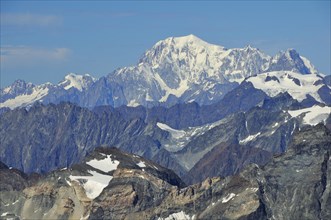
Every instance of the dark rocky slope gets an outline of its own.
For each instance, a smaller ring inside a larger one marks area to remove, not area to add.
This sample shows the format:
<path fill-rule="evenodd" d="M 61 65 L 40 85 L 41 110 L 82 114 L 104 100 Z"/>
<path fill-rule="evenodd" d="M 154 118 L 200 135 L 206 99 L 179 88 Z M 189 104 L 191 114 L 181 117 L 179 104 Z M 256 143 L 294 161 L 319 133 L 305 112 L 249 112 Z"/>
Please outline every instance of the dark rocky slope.
<path fill-rule="evenodd" d="M 140 157 L 123 153 L 114 149 L 98 149 L 87 157 L 83 163 L 76 165 L 69 169 L 55 171 L 42 178 L 36 183 L 23 189 L 1 188 L 1 202 L 0 213 L 2 218 L 13 217 L 40 219 L 58 218 L 65 219 L 73 218 L 94 219 L 162 219 L 168 217 L 176 219 L 330 219 L 331 215 L 330 171 L 331 135 L 329 130 L 323 125 L 318 125 L 314 127 L 307 127 L 295 133 L 287 152 L 273 158 L 272 161 L 261 167 L 251 164 L 238 174 L 224 178 L 208 178 L 204 181 L 184 188 L 179 178 L 170 171 Z M 93 199 L 89 198 L 88 184 L 90 176 L 96 176 L 95 171 L 104 177 L 113 176 L 108 185 Z M 117 168 L 106 172 L 107 167 L 100 166 L 106 159 L 111 159 L 111 165 L 119 161 Z M 5 172 L 15 172 L 2 165 Z M 1 177 L 1 184 L 5 181 Z"/>
<path fill-rule="evenodd" d="M 232 103 L 229 97 L 225 96 L 219 107 L 204 106 L 198 107 L 198 115 L 194 114 L 196 103 L 184 105 L 176 110 L 169 109 L 159 112 L 155 109 L 129 108 L 125 107 L 116 109 L 109 107 L 98 108 L 93 111 L 67 103 L 46 105 L 37 104 L 29 109 L 17 109 L 6 112 L 0 115 L 0 160 L 9 165 L 28 173 L 35 172 L 43 173 L 59 168 L 69 166 L 80 161 L 98 145 L 115 146 L 124 151 L 140 155 L 173 170 L 190 184 L 202 181 L 207 173 L 209 177 L 216 175 L 227 176 L 238 172 L 252 161 L 261 165 L 270 159 L 272 154 L 281 153 L 285 151 L 293 133 L 300 123 L 300 118 L 292 118 L 285 110 L 302 107 L 286 93 L 281 94 L 273 98 L 266 97 L 261 101 L 261 97 L 249 104 L 245 102 L 251 92 L 251 87 L 247 84 L 249 92 L 239 85 L 238 96 Z M 173 138 L 171 133 L 159 127 L 156 123 L 163 122 L 160 118 L 165 113 L 165 122 L 173 123 L 180 126 L 215 120 L 219 117 L 225 117 L 213 126 L 206 124 L 201 127 L 185 128 L 181 132 L 192 129 L 198 131 L 204 126 L 208 129 L 203 132 L 191 132 L 186 135 L 185 143 L 180 149 L 181 142 Z M 218 170 L 218 172 L 207 172 L 202 175 L 196 172 L 191 172 L 198 178 L 186 178 L 185 174 L 189 171 L 199 162 L 198 166 L 203 170 L 202 164 L 208 163 L 208 153 L 214 149 L 216 154 L 223 152 L 220 163 L 225 163 L 229 160 L 233 161 L 233 166 L 224 166 L 220 169 L 216 167 L 207 170 Z M 201 117 L 209 112 L 209 120 L 193 120 L 193 116 Z M 174 152 L 168 149 L 166 145 L 179 149 Z M 258 102 L 260 107 L 248 108 Z M 325 120 L 326 125 L 329 126 L 331 120 Z M 243 153 L 239 152 L 239 149 L 248 149 Z M 211 110 L 199 111 L 210 107 Z M 232 110 L 240 112 L 230 114 Z M 253 90 L 259 95 L 259 90 Z"/>
<path fill-rule="evenodd" d="M 158 149 L 159 145 L 158 141 L 162 139 L 165 132 L 152 125 L 147 125 L 141 119 L 125 120 L 115 112 L 110 112 L 97 114 L 83 108 L 67 103 L 62 103 L 58 105 L 35 105 L 28 110 L 22 109 L 17 109 L 8 112 L 1 115 L 0 138 L 1 145 L 0 152 L 0 157 L 3 162 L 11 166 L 27 172 L 47 172 L 57 168 L 69 166 L 82 160 L 88 152 L 92 151 L 96 146 L 102 145 L 123 147 L 129 152 L 140 154 L 148 158 L 152 157 Z"/>
<path fill-rule="evenodd" d="M 255 163 L 259 165 L 263 165 L 271 159 L 272 155 L 282 153 L 286 150 L 294 131 L 299 125 L 297 118 L 290 118 L 288 114 L 282 111 L 271 111 L 256 107 L 245 113 L 240 113 L 234 114 L 222 120 L 220 124 L 201 135 L 194 138 L 181 150 L 173 154 L 176 158 L 188 171 L 187 175 L 182 176 L 185 182 L 192 184 L 203 181 L 205 178 L 215 176 L 228 176 L 240 172 L 246 166 L 251 163 Z"/>
<path fill-rule="evenodd" d="M 11 166 L 27 172 L 47 172 L 54 169 L 71 165 L 82 160 L 87 153 L 92 151 L 94 147 L 102 145 L 116 146 L 128 152 L 138 154 L 151 159 L 155 157 L 155 161 L 164 160 L 154 156 L 159 152 L 162 140 L 168 137 L 168 133 L 158 128 L 155 122 L 163 122 L 175 127 L 181 127 L 199 125 L 221 119 L 236 111 L 244 111 L 261 102 L 266 95 L 261 91 L 255 89 L 248 83 L 240 86 L 228 95 L 219 103 L 209 106 L 200 106 L 195 103 L 175 105 L 171 108 L 157 107 L 150 109 L 141 107 L 133 108 L 123 107 L 116 109 L 109 107 L 103 107 L 97 108 L 92 111 L 67 103 L 45 105 L 37 104 L 28 109 L 15 109 L 1 114 L 0 135 L 0 160 Z M 186 172 L 174 159 L 171 164 L 177 168 L 176 172 L 181 174 Z M 255 94 L 253 100 L 249 94 Z M 230 97 L 234 95 L 234 100 Z"/>
<path fill-rule="evenodd" d="M 219 120 L 233 113 L 242 111 L 246 111 L 262 102 L 269 97 L 262 91 L 253 87 L 252 83 L 248 82 L 245 82 L 240 85 L 228 93 L 218 102 L 214 104 L 201 106 L 195 102 L 176 104 L 168 108 L 160 106 L 156 107 L 148 108 L 142 106 L 134 107 L 122 106 L 115 109 L 109 106 L 99 106 L 93 109 L 95 112 L 106 111 L 116 111 L 125 118 L 129 120 L 137 118 L 143 119 L 146 123 L 158 121 L 166 124 L 173 128 L 180 129 L 189 127 L 198 126 Z"/>
<path fill-rule="evenodd" d="M 326 129 L 322 124 L 315 127 L 307 127 L 296 133 L 291 144 L 286 153 L 280 156 L 276 157 L 267 165 L 263 167 L 258 179 L 260 186 L 261 198 L 266 207 L 267 217 L 275 219 L 331 219 L 331 195 L 330 191 L 331 171 L 330 167 L 331 163 L 331 136 L 330 131 Z"/>

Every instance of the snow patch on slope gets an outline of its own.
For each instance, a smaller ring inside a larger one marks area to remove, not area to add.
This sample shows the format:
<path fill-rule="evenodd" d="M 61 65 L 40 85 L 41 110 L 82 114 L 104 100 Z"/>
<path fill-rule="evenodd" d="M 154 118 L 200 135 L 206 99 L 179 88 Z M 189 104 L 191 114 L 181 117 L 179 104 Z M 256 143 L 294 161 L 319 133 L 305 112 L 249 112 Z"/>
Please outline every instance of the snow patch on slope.
<path fill-rule="evenodd" d="M 182 130 L 178 130 L 174 129 L 169 126 L 165 124 L 161 123 L 158 122 L 157 125 L 160 129 L 167 131 L 171 134 L 172 138 L 177 139 L 181 138 L 182 137 L 186 134 L 186 132 Z"/>
<path fill-rule="evenodd" d="M 130 100 L 130 101 L 127 105 L 127 106 L 132 107 L 136 107 L 140 105 L 136 100 Z"/>
<path fill-rule="evenodd" d="M 91 199 L 94 199 L 99 196 L 105 187 L 107 187 L 113 177 L 114 176 L 97 173 L 99 172 L 89 170 L 88 173 L 92 175 L 90 176 L 74 176 L 70 175 L 69 177 L 72 181 L 76 181 L 80 182 L 85 190 L 87 197 Z M 107 157 L 103 159 L 100 160 L 94 159 L 87 162 L 86 163 L 94 168 L 104 172 L 108 172 L 116 170 L 120 162 L 116 160 L 111 160 L 111 155 L 107 155 Z"/>
<path fill-rule="evenodd" d="M 104 172 L 109 172 L 117 169 L 117 165 L 118 166 L 120 162 L 116 160 L 112 160 L 111 157 L 111 155 L 107 155 L 107 158 L 100 160 L 94 159 L 87 162 L 85 163 L 95 168 Z"/>
<path fill-rule="evenodd" d="M 247 81 L 252 83 L 255 88 L 263 90 L 268 96 L 273 97 L 281 93 L 288 92 L 292 97 L 300 102 L 307 98 L 308 93 L 310 95 L 319 102 L 323 103 L 317 91 L 324 85 L 314 85 L 315 82 L 322 79 L 319 75 L 311 74 L 302 75 L 302 74 L 289 71 L 275 71 L 273 72 L 269 72 L 260 74 L 256 76 L 248 78 Z M 266 79 L 269 78 L 269 80 Z"/>
<path fill-rule="evenodd" d="M 226 203 L 236 196 L 236 194 L 232 193 L 228 194 L 225 198 L 222 199 L 222 203 Z"/>
<path fill-rule="evenodd" d="M 87 198 L 94 199 L 99 196 L 105 187 L 107 187 L 110 181 L 113 177 L 113 176 L 101 174 L 95 171 L 89 171 L 89 173 L 93 176 L 74 176 L 70 175 L 69 178 L 73 181 L 77 181 L 82 180 L 83 182 L 83 184 L 82 185 L 85 190 Z"/>
<path fill-rule="evenodd" d="M 30 105 L 31 104 L 36 101 L 40 100 L 45 96 L 48 94 L 49 90 L 50 89 L 43 85 L 33 88 L 33 92 L 30 94 L 25 94 L 14 97 L 16 98 L 6 100 L 5 102 L 0 104 L 0 107 L 8 107 L 11 109 L 13 109 L 17 107 Z"/>
<path fill-rule="evenodd" d="M 91 83 L 96 81 L 96 79 L 95 79 L 88 74 L 83 75 L 79 75 L 72 73 L 71 73 L 66 76 L 65 75 L 65 79 L 63 82 L 59 83 L 59 86 L 64 85 L 64 89 L 67 90 L 71 88 L 75 88 L 79 90 L 80 91 L 82 91 L 87 88 Z"/>
<path fill-rule="evenodd" d="M 331 113 L 331 107 L 326 106 L 324 107 L 323 107 L 316 105 L 309 108 L 302 109 L 298 110 L 288 111 L 289 114 L 293 117 L 297 117 L 301 115 L 302 114 L 304 114 L 303 121 L 304 124 L 315 125 L 316 125 L 321 122 L 325 123 L 326 120 Z"/>
<path fill-rule="evenodd" d="M 162 102 L 166 102 L 170 94 L 177 96 L 175 97 L 179 97 L 189 88 L 188 84 L 188 81 L 186 80 L 181 80 L 179 85 L 178 88 L 174 89 L 170 88 L 164 81 L 157 72 L 155 75 L 156 82 L 157 81 L 161 87 L 166 93 L 159 101 Z"/>
<path fill-rule="evenodd" d="M 193 220 L 194 218 L 194 216 L 191 217 L 191 216 L 187 214 L 183 211 L 179 211 L 181 212 L 174 213 L 165 218 L 160 218 L 159 216 L 158 220 Z"/>
<path fill-rule="evenodd" d="M 219 125 L 224 121 L 222 120 L 212 123 L 195 127 L 188 127 L 187 129 L 183 130 L 178 130 L 174 129 L 167 125 L 162 123 L 157 122 L 157 126 L 161 129 L 169 132 L 171 135 L 170 139 L 162 145 L 169 151 L 174 152 L 178 151 L 182 149 L 195 137 L 199 136 L 203 134 L 207 131 Z"/>
<path fill-rule="evenodd" d="M 146 167 L 146 165 L 143 161 L 139 161 L 141 162 L 137 163 L 138 166 L 142 168 Z"/>
<path fill-rule="evenodd" d="M 244 144 L 249 142 L 257 138 L 261 133 L 262 132 L 259 132 L 253 135 L 250 135 L 244 139 L 239 141 L 240 144 Z"/>

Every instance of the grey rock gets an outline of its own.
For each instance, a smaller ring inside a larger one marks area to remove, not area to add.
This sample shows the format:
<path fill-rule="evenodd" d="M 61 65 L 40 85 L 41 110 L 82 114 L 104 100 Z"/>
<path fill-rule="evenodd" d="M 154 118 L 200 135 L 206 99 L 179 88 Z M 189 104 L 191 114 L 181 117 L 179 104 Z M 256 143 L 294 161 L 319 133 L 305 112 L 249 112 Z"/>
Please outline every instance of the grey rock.
<path fill-rule="evenodd" d="M 272 162 L 266 165 L 262 170 L 260 182 L 262 195 L 262 200 L 266 207 L 268 217 L 278 219 L 329 219 L 331 214 L 330 209 L 330 201 L 331 196 L 329 188 L 331 171 L 329 166 L 330 162 L 331 140 L 330 132 L 322 125 L 319 125 L 314 128 L 308 127 L 295 134 L 290 146 L 285 154 L 274 158 Z"/>

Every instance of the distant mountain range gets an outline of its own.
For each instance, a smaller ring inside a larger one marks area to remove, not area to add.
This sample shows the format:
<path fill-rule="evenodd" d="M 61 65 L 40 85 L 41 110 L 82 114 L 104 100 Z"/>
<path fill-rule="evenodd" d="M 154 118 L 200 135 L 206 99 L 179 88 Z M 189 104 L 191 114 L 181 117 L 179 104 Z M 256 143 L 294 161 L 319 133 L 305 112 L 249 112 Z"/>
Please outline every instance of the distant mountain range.
<path fill-rule="evenodd" d="M 210 105 L 218 102 L 230 91 L 237 87 L 241 82 L 246 81 L 252 82 L 255 88 L 263 90 L 270 96 L 274 96 L 281 92 L 287 92 L 300 102 L 307 99 L 314 100 L 320 103 L 330 103 L 330 86 L 324 78 L 318 72 L 308 59 L 300 55 L 293 49 L 289 49 L 272 57 L 253 47 L 227 49 L 222 46 L 210 44 L 193 35 L 181 37 L 171 37 L 158 42 L 140 58 L 136 66 L 120 68 L 106 76 L 96 79 L 89 75 L 81 75 L 69 74 L 59 84 L 55 85 L 48 83 L 40 85 L 35 85 L 19 80 L 15 81 L 11 86 L 1 89 L 1 99 L 0 107 L 14 108 L 31 106 L 34 102 L 51 103 L 58 103 L 66 101 L 78 104 L 79 106 L 91 108 L 103 105 L 110 105 L 114 107 L 125 105 L 134 107 L 140 105 L 149 107 L 158 106 L 165 106 L 169 107 L 179 103 L 186 103 L 195 102 L 201 105 Z M 300 91 L 298 95 L 296 90 Z"/>

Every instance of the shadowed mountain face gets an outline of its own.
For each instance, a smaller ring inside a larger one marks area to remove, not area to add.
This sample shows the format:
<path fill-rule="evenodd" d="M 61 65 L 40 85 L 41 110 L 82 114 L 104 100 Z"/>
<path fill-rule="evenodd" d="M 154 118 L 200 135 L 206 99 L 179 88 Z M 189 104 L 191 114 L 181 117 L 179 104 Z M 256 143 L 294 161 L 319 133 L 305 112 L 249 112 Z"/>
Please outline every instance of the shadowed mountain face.
<path fill-rule="evenodd" d="M 1 140 L 0 158 L 7 164 L 28 172 L 46 172 L 61 167 L 66 167 L 82 160 L 87 152 L 92 151 L 94 147 L 102 145 L 115 146 L 129 152 L 138 154 L 148 158 L 153 158 L 161 148 L 160 142 L 167 137 L 168 133 L 158 128 L 155 122 L 163 122 L 175 127 L 182 127 L 195 126 L 221 119 L 236 111 L 248 109 L 262 101 L 265 96 L 260 90 L 252 88 L 250 84 L 244 84 L 233 91 L 237 94 L 235 99 L 230 99 L 231 92 L 221 103 L 210 106 L 200 106 L 194 103 L 177 105 L 169 109 L 158 107 L 150 109 L 140 107 L 136 108 L 130 108 L 124 107 L 116 109 L 109 107 L 99 107 L 93 111 L 67 103 L 63 103 L 56 105 L 46 105 L 36 104 L 28 110 L 18 109 L 4 112 L 0 117 L 2 122 L 0 126 Z M 177 166 L 177 173 L 185 172 L 174 160 L 172 165 Z M 246 95 L 250 93 L 255 94 L 255 98 L 251 99 Z"/>
<path fill-rule="evenodd" d="M 178 129 L 202 125 L 220 120 L 230 114 L 241 111 L 246 111 L 255 106 L 263 102 L 268 96 L 261 90 L 254 88 L 252 84 L 248 82 L 249 83 L 244 83 L 239 86 L 225 95 L 223 99 L 219 102 L 211 105 L 204 105 L 200 106 L 195 102 L 184 104 L 177 104 L 169 108 L 161 107 L 146 108 L 141 106 L 135 108 L 123 106 L 116 108 L 117 112 L 123 116 L 123 118 L 130 119 L 140 118 L 147 122 L 160 122 L 169 125 L 170 127 Z M 111 107 L 107 106 L 101 106 L 94 108 L 93 112 L 114 111 Z"/>
<path fill-rule="evenodd" d="M 129 151 L 143 155 L 148 158 L 153 156 L 159 147 L 158 140 L 151 137 L 154 136 L 162 139 L 163 131 L 146 124 L 141 119 L 125 120 L 118 114 L 111 112 L 100 114 L 96 114 L 86 109 L 70 104 L 63 103 L 58 105 L 47 105 L 49 106 L 36 105 L 28 110 L 22 109 L 18 109 L 5 113 L 1 115 L 1 159 L 7 164 L 25 171 L 26 172 L 44 172 L 61 167 L 66 167 L 80 161 L 96 146 L 106 144 L 120 147 L 133 146 Z"/>
<path fill-rule="evenodd" d="M 330 112 L 329 107 L 316 107 L 306 108 L 287 93 L 281 94 L 275 97 L 266 97 L 262 91 L 252 88 L 250 83 L 243 83 L 227 96 L 219 103 L 211 106 L 199 106 L 193 103 L 177 105 L 169 109 L 158 107 L 147 109 L 142 107 L 134 108 L 123 107 L 115 109 L 110 107 L 101 107 L 90 110 L 67 103 L 45 106 L 38 103 L 29 109 L 15 109 L 1 114 L 0 135 L 1 142 L 0 155 L 1 160 L 10 166 L 20 169 L 27 173 L 36 172 L 44 173 L 62 167 L 67 167 L 80 161 L 97 146 L 103 145 L 116 147 L 130 153 L 134 153 L 157 162 L 166 167 L 172 169 L 188 183 L 194 183 L 215 175 L 227 176 L 238 172 L 251 162 L 262 165 L 271 158 L 271 155 L 281 153 L 285 151 L 293 133 L 300 126 L 322 122 L 329 126 L 331 120 L 326 120 Z M 213 165 L 215 155 L 219 155 L 220 160 Z M 249 98 L 250 93 L 255 94 L 254 98 Z M 193 171 L 198 168 L 203 174 Z M 318 112 L 315 116 L 308 112 Z M 258 103 L 259 107 L 252 107 Z M 304 110 L 294 110 L 299 108 Z"/>
<path fill-rule="evenodd" d="M 1 201 L 0 212 L 2 218 L 17 217 L 32 219 L 67 219 L 84 217 L 84 219 L 121 219 L 125 218 L 132 219 L 213 219 L 217 218 L 226 219 L 329 219 L 331 215 L 331 208 L 330 177 L 331 133 L 324 125 L 318 125 L 314 127 L 308 126 L 295 133 L 286 153 L 273 158 L 265 166 L 250 165 L 236 175 L 223 178 L 218 177 L 208 178 L 203 182 L 185 187 L 181 180 L 171 171 L 138 156 L 124 153 L 116 149 L 98 148 L 87 156 L 82 162 L 67 169 L 57 170 L 38 179 L 26 175 L 2 164 L 0 171 L 1 177 L 15 177 L 18 182 L 9 181 L 4 178 L 0 178 L 1 191 Z"/>

